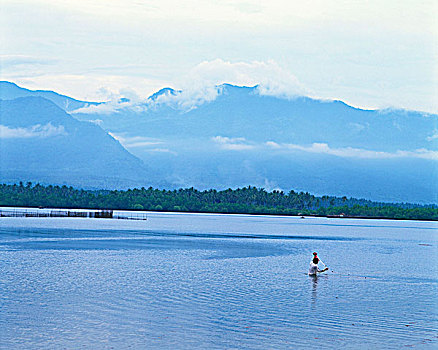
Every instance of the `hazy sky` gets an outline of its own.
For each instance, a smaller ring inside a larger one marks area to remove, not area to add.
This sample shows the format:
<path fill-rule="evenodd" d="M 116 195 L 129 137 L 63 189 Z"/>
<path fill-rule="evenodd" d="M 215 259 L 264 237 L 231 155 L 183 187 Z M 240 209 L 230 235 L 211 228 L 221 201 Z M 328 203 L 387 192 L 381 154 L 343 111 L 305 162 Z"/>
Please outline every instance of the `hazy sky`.
<path fill-rule="evenodd" d="M 143 97 L 165 86 L 192 89 L 225 82 L 243 85 L 262 84 L 276 93 L 285 95 L 304 94 L 316 97 L 340 99 L 355 106 L 372 108 L 399 107 L 438 113 L 438 1 L 402 0 L 355 1 L 329 0 L 314 1 L 268 0 L 248 1 L 206 0 L 167 0 L 151 1 L 129 0 L 0 0 L 1 78 L 31 89 L 49 89 L 81 99 L 106 100 L 112 95 L 134 93 Z"/>

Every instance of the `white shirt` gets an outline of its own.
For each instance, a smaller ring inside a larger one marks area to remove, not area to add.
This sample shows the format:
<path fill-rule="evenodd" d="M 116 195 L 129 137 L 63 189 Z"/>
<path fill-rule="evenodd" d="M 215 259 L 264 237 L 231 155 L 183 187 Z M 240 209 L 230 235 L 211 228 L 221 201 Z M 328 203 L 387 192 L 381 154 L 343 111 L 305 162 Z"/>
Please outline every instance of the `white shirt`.
<path fill-rule="evenodd" d="M 309 270 L 308 274 L 311 275 L 316 275 L 318 271 L 318 265 L 313 263 L 313 261 L 311 261 L 310 264 Z"/>

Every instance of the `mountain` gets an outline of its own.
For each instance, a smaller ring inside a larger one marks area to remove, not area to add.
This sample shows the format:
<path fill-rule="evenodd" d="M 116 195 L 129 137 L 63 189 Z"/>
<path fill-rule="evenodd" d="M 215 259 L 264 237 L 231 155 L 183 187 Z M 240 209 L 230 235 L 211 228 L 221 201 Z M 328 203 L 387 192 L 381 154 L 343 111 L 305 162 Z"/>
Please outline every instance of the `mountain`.
<path fill-rule="evenodd" d="M 100 103 L 92 102 L 88 102 L 77 100 L 67 96 L 61 95 L 57 93 L 52 91 L 36 90 L 30 90 L 20 87 L 13 83 L 5 81 L 0 81 L 0 99 L 5 100 L 10 100 L 21 97 L 42 97 L 46 99 L 51 101 L 64 110 L 68 112 L 92 105 L 97 105 Z"/>
<path fill-rule="evenodd" d="M 326 143 L 333 147 L 346 147 L 363 148 L 369 150 L 393 152 L 400 150 L 415 150 L 421 148 L 437 148 L 436 140 L 431 139 L 437 126 L 437 116 L 418 112 L 399 110 L 364 110 L 352 107 L 340 101 L 325 101 L 302 97 L 290 99 L 260 95 L 256 87 L 237 87 L 226 84 L 220 87 L 218 96 L 214 100 L 202 103 L 194 108 L 184 109 L 184 98 L 178 99 L 180 92 L 170 89 L 163 89 L 150 97 L 149 103 L 145 102 L 142 112 L 138 113 L 135 109 L 127 108 L 121 109 L 112 114 L 98 116 L 103 120 L 103 127 L 116 133 L 140 134 L 147 137 L 178 139 L 185 138 L 195 139 L 222 136 L 232 138 L 244 138 L 249 141 L 256 142 L 273 141 L 277 143 L 283 143 L 303 145 L 315 143 Z M 171 96 L 166 103 L 154 103 L 163 96 Z M 89 115 L 79 113 L 74 116 L 85 121 Z"/>
<path fill-rule="evenodd" d="M 177 91 L 171 88 L 165 88 L 161 89 L 147 98 L 151 101 L 155 101 L 157 100 L 161 97 L 170 95 L 175 96 L 179 93 L 181 93 L 181 91 Z"/>
<path fill-rule="evenodd" d="M 103 128 L 119 138 L 128 150 L 149 164 L 164 179 L 175 186 L 193 186 L 197 188 L 222 188 L 252 185 L 273 189 L 310 191 L 316 194 L 345 195 L 383 201 L 438 202 L 437 161 L 438 119 L 436 115 L 404 110 L 365 110 L 352 107 L 340 101 L 324 101 L 307 97 L 283 98 L 261 94 L 258 87 L 240 87 L 224 84 L 202 94 L 193 95 L 167 88 L 161 90 L 139 105 L 115 109 L 113 113 L 105 114 L 74 113 L 75 117 L 81 120 L 99 119 Z"/>
<path fill-rule="evenodd" d="M 131 186 L 137 186 L 146 183 L 150 172 L 141 160 L 135 157 L 127 151 L 114 139 L 98 126 L 88 122 L 82 122 L 75 119 L 51 101 L 41 97 L 23 97 L 10 100 L 0 100 L 0 180 L 4 182 L 29 181 L 50 184 L 64 184 L 92 188 L 125 188 Z"/>
<path fill-rule="evenodd" d="M 225 189 L 252 185 L 272 189 L 308 191 L 317 195 L 349 196 L 380 201 L 438 203 L 438 116 L 414 111 L 396 110 L 366 110 L 350 106 L 341 101 L 325 101 L 302 96 L 291 98 L 266 95 L 260 87 L 241 87 L 225 84 L 211 88 L 194 91 L 184 91 L 164 88 L 141 102 L 132 102 L 123 97 L 112 103 L 90 104 L 83 101 L 76 110 L 70 110 L 69 121 L 73 123 L 80 121 L 102 132 L 100 128 L 87 122 L 92 121 L 115 138 L 132 154 L 149 166 L 147 174 L 139 170 L 123 174 L 125 167 L 110 159 L 99 164 L 87 165 L 89 177 L 81 177 L 85 185 L 95 171 L 100 178 L 110 173 L 113 179 L 122 178 L 136 184 L 142 179 L 148 178 L 142 185 L 171 188 L 185 187 Z M 72 133 L 67 124 L 62 124 L 68 135 L 51 135 L 64 131 L 51 119 L 44 118 L 51 113 L 29 104 L 25 113 L 10 114 L 18 120 L 32 111 L 33 117 L 22 126 L 18 124 L 13 127 L 46 135 L 44 143 L 53 140 L 51 148 L 41 149 L 38 154 L 50 163 L 56 138 L 71 137 Z M 95 159 L 98 155 L 87 156 L 96 140 L 85 133 L 75 139 L 76 158 L 82 153 L 84 159 L 75 159 L 80 164 L 86 159 Z M 21 158 L 25 149 L 14 155 L 24 164 L 34 164 L 31 159 Z M 73 167 L 64 167 L 57 174 L 59 180 L 68 174 Z M 38 137 L 21 141 L 38 143 Z M 29 172 L 29 176 L 38 171 L 35 165 Z M 104 153 L 108 155 L 114 151 L 109 148 Z"/>

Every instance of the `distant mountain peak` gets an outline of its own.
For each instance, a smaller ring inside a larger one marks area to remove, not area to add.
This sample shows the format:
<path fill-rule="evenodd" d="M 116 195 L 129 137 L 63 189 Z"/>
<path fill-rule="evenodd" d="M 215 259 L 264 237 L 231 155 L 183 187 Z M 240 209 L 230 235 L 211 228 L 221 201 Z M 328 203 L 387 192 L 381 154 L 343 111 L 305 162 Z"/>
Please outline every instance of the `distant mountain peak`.
<path fill-rule="evenodd" d="M 164 95 L 165 96 L 173 95 L 174 96 L 181 92 L 180 90 L 176 90 L 169 87 L 165 87 L 156 92 L 147 98 L 150 100 L 155 101 L 159 98 L 159 97 Z"/>

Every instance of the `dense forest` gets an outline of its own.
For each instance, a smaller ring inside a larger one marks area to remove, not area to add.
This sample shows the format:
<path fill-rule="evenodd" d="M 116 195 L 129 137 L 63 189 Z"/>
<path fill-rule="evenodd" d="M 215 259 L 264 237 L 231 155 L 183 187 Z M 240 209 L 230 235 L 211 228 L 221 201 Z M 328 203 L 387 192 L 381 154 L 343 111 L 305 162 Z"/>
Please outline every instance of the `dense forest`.
<path fill-rule="evenodd" d="M 438 207 L 434 205 L 419 205 L 407 203 L 383 203 L 353 198 L 326 196 L 318 197 L 305 192 L 291 192 L 275 191 L 269 192 L 264 189 L 249 187 L 219 191 L 213 189 L 204 191 L 200 191 L 193 188 L 174 190 L 161 190 L 152 188 L 130 189 L 125 191 L 91 190 L 81 190 L 65 186 L 45 186 L 38 184 L 34 185 L 30 182 L 25 185 L 21 183 L 12 185 L 0 184 L 0 206 L 9 206 L 72 208 L 118 209 L 168 211 L 263 214 L 288 215 L 308 215 L 358 217 L 375 217 L 403 219 L 438 220 Z"/>

